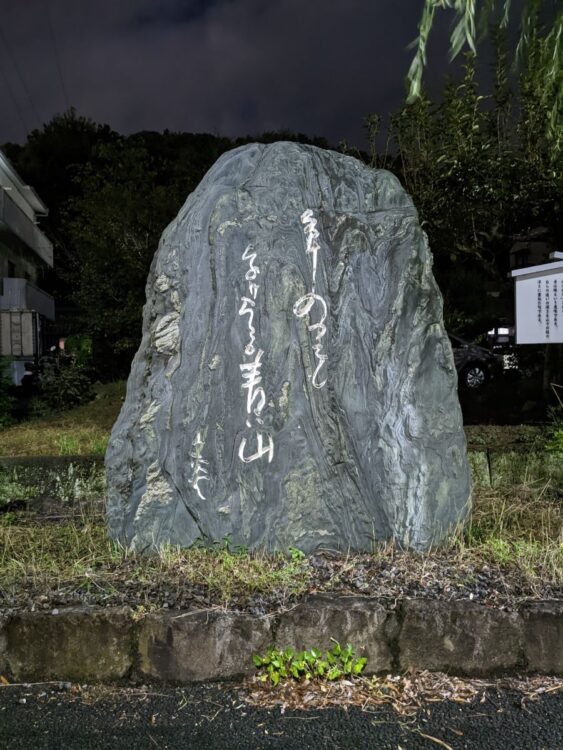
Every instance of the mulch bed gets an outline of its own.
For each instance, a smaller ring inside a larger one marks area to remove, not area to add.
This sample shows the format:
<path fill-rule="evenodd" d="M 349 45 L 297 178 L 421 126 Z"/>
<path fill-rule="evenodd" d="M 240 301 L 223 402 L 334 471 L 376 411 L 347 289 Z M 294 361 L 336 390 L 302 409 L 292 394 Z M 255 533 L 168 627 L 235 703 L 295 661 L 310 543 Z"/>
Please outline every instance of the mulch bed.
<path fill-rule="evenodd" d="M 563 679 L 558 677 L 498 678 L 491 680 L 453 677 L 443 673 L 423 671 L 404 674 L 375 677 L 362 677 L 331 682 L 315 680 L 299 682 L 292 680 L 281 681 L 276 687 L 255 677 L 246 682 L 241 692 L 241 697 L 251 704 L 263 707 L 281 707 L 281 711 L 300 709 L 319 709 L 335 706 L 346 708 L 353 706 L 359 707 L 366 711 L 388 704 L 401 716 L 412 717 L 430 704 L 448 700 L 460 703 L 494 701 L 494 693 L 499 690 L 511 690 L 520 695 L 522 707 L 528 701 L 536 700 L 543 695 L 563 690 Z"/>

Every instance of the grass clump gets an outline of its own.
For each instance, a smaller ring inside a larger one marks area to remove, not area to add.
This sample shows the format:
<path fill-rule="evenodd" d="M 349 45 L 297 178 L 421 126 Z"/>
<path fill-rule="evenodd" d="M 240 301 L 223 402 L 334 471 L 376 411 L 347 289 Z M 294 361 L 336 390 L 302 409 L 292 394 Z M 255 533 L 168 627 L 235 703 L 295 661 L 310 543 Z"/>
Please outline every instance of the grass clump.
<path fill-rule="evenodd" d="M 121 382 L 99 385 L 95 388 L 96 396 L 94 400 L 65 412 L 47 415 L 3 429 L 1 433 L 0 448 L 0 456 L 94 455 L 103 455 L 107 447 L 110 431 L 119 413 L 125 392 L 125 382 Z"/>
<path fill-rule="evenodd" d="M 18 475 L 17 469 L 10 472 L 2 472 L 0 469 L 0 509 L 9 504 L 27 500 L 32 497 L 37 493 L 37 487 L 24 481 Z"/>
<path fill-rule="evenodd" d="M 484 561 L 518 569 L 531 582 L 563 585 L 563 520 L 562 505 L 557 490 L 551 482 L 536 481 L 528 483 L 495 487 L 478 486 L 474 493 L 474 504 L 468 524 L 452 539 L 451 548 L 454 553 L 476 557 Z"/>
<path fill-rule="evenodd" d="M 75 579 L 78 584 L 81 579 L 94 571 L 109 567 L 119 563 L 122 554 L 118 547 L 107 538 L 106 531 L 102 525 L 88 521 L 84 523 L 54 524 L 36 523 L 11 525 L 0 527 L 0 586 L 8 586 L 26 581 L 37 587 L 54 588 L 71 579 Z"/>
<path fill-rule="evenodd" d="M 186 587 L 199 592 L 202 600 L 208 595 L 228 607 L 235 599 L 255 595 L 274 596 L 281 603 L 307 589 L 309 567 L 306 560 L 298 560 L 280 555 L 271 556 L 230 551 L 228 547 L 180 549 L 168 546 L 160 548 L 156 554 L 144 555 L 129 551 L 108 538 L 102 519 L 86 518 L 63 524 L 27 523 L 0 525 L 0 588 L 6 589 L 25 585 L 28 589 L 50 591 L 59 589 L 76 590 L 94 588 L 110 597 L 118 591 L 126 592 L 132 590 L 160 604 L 172 598 L 177 599 Z"/>

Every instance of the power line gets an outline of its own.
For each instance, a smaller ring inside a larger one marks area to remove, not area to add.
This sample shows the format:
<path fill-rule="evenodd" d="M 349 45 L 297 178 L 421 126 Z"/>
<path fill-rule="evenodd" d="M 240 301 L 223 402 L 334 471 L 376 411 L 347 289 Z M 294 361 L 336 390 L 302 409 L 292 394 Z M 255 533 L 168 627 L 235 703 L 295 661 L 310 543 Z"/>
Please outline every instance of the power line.
<path fill-rule="evenodd" d="M 0 24 L 0 38 L 11 60 L 13 66 L 15 70 L 35 116 L 40 126 L 42 124 L 42 120 L 39 114 L 32 97 L 23 77 L 18 65 L 14 54 L 4 34 Z"/>
<path fill-rule="evenodd" d="M 57 71 L 63 97 L 65 108 L 67 111 L 69 108 L 69 103 L 62 71 L 56 38 L 54 32 L 51 15 L 49 0 L 44 0 L 48 24 L 53 48 Z"/>

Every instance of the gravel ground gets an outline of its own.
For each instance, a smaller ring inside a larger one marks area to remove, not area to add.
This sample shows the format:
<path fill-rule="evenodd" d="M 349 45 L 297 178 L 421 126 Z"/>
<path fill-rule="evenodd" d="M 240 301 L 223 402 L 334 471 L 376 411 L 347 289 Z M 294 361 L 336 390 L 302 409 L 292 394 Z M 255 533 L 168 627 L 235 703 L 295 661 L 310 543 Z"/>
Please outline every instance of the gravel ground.
<path fill-rule="evenodd" d="M 175 575 L 173 571 L 151 573 L 150 580 L 139 581 L 136 576 L 136 563 L 125 561 L 112 571 L 91 571 L 86 579 L 51 582 L 27 580 L 10 585 L 0 585 L 0 611 L 7 613 L 18 610 L 46 611 L 65 606 L 123 606 L 151 611 L 171 609 L 186 610 L 219 606 L 238 612 L 261 615 L 282 611 L 296 604 L 301 595 L 328 592 L 343 595 L 362 595 L 376 597 L 389 608 L 403 598 L 421 598 L 437 600 L 469 600 L 506 609 L 514 609 L 524 602 L 535 600 L 562 600 L 563 587 L 527 579 L 514 567 L 486 564 L 478 560 L 464 560 L 444 552 L 437 551 L 431 554 L 394 553 L 382 558 L 366 555 L 347 557 L 327 555 L 314 555 L 302 563 L 303 588 L 300 595 L 293 594 L 285 587 L 265 592 L 252 593 L 248 588 L 233 581 L 232 591 L 228 599 L 213 587 L 189 582 L 181 570 Z M 273 565 L 281 569 L 287 562 L 281 558 Z"/>
<path fill-rule="evenodd" d="M 563 692 L 545 695 L 535 700 L 525 700 L 521 694 L 500 689 L 491 691 L 485 699 L 465 704 L 450 701 L 428 704 L 413 717 L 400 716 L 390 707 L 285 711 L 250 706 L 242 699 L 240 690 L 233 686 L 201 685 L 179 688 L 148 687 L 136 688 L 94 688 L 51 684 L 45 685 L 0 687 L 0 745 L 11 750 L 132 750 L 170 750 L 243 749 L 282 748 L 286 750 L 371 748 L 401 750 L 470 750 L 560 750 L 563 746 Z"/>

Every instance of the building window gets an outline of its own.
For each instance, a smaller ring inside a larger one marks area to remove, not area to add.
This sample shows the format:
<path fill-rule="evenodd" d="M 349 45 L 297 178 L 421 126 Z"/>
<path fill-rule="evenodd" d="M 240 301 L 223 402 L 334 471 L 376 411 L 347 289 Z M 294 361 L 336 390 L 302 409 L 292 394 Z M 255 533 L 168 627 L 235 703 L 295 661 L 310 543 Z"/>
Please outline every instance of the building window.
<path fill-rule="evenodd" d="M 7 276 L 10 278 L 15 278 L 16 274 L 15 264 L 13 262 L 9 261 L 8 262 L 8 269 Z"/>

